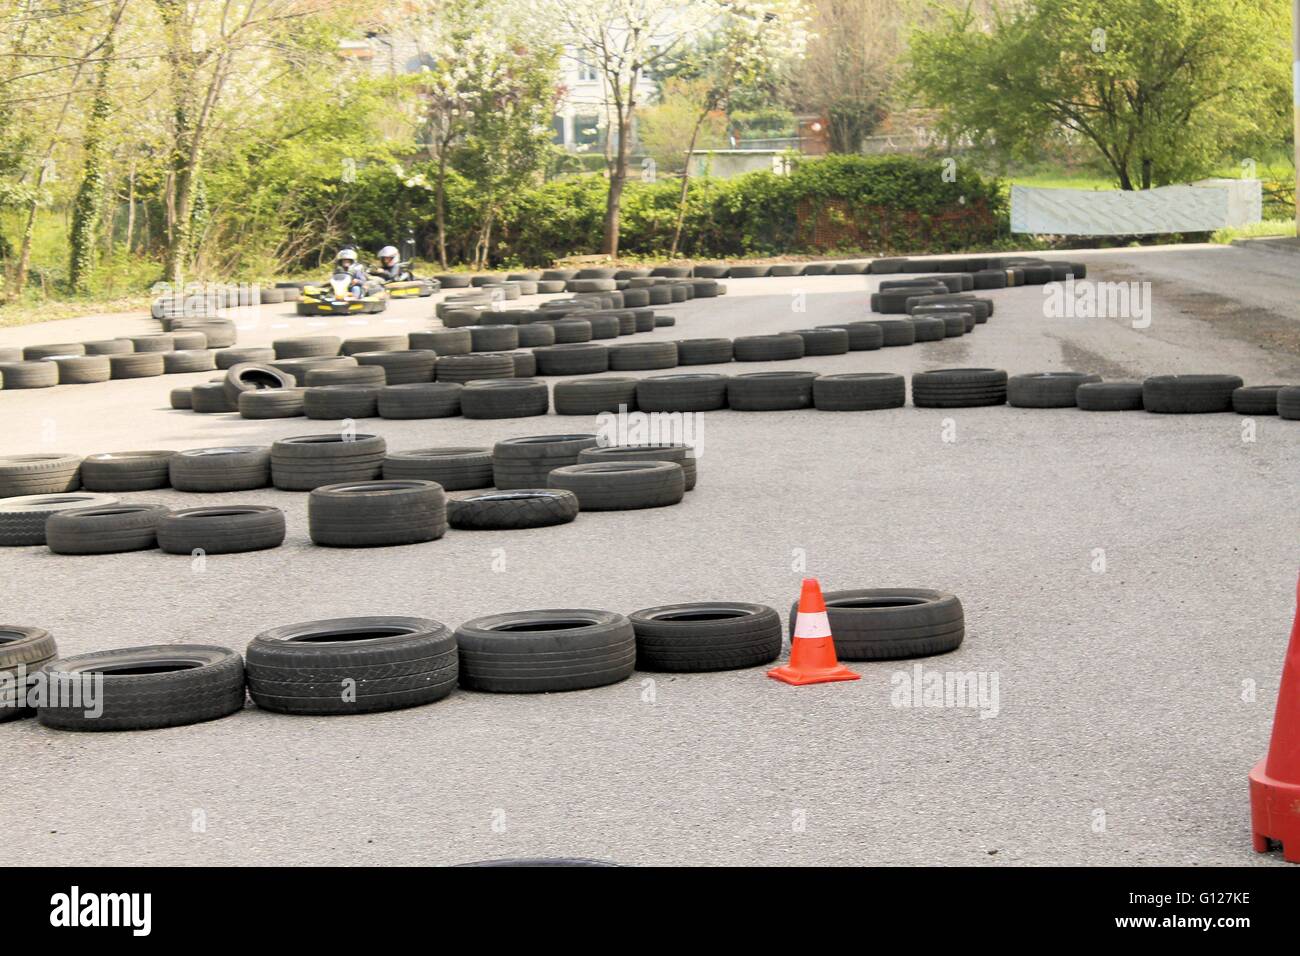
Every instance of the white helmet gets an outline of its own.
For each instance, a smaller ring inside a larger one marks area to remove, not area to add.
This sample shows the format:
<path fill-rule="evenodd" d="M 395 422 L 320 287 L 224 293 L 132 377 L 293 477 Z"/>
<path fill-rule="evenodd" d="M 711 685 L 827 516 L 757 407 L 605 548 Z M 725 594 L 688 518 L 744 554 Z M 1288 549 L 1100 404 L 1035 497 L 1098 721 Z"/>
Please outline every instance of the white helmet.
<path fill-rule="evenodd" d="M 378 256 L 381 260 L 388 258 L 396 259 L 398 257 L 399 253 L 396 247 L 389 245 L 384 247 L 379 251 Z"/>
<path fill-rule="evenodd" d="M 337 261 L 346 259 L 356 263 L 358 257 L 355 249 L 348 247 L 343 247 L 338 253 L 335 260 Z"/>

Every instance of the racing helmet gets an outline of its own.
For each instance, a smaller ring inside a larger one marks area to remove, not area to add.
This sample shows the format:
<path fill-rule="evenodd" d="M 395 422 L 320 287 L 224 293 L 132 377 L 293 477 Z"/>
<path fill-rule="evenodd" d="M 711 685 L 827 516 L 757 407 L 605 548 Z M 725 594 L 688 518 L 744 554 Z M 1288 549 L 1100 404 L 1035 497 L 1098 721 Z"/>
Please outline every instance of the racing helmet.
<path fill-rule="evenodd" d="M 335 260 L 340 262 L 346 260 L 351 264 L 356 262 L 358 258 L 356 250 L 351 247 L 343 247 L 338 253 Z"/>
<path fill-rule="evenodd" d="M 396 247 L 389 245 L 384 247 L 379 251 L 378 257 L 381 263 L 386 267 L 394 264 L 398 257 L 399 253 Z"/>

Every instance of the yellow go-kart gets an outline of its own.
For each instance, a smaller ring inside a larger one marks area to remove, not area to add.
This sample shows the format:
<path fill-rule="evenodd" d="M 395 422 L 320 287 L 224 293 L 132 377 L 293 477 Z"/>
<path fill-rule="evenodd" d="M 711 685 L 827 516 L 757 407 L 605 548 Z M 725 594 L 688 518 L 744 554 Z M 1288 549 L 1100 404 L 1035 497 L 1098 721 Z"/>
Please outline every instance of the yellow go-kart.
<path fill-rule="evenodd" d="M 371 277 L 379 279 L 390 298 L 430 297 L 442 287 L 437 279 L 416 278 L 409 270 L 409 262 L 398 263 L 399 277 L 394 279 L 386 279 L 384 273 L 371 271 Z"/>
<path fill-rule="evenodd" d="M 368 282 L 360 296 L 351 289 L 353 278 L 345 273 L 334 274 L 325 285 L 306 285 L 302 288 L 300 300 L 297 304 L 297 315 L 376 314 L 386 310 L 389 293 L 379 282 Z"/>

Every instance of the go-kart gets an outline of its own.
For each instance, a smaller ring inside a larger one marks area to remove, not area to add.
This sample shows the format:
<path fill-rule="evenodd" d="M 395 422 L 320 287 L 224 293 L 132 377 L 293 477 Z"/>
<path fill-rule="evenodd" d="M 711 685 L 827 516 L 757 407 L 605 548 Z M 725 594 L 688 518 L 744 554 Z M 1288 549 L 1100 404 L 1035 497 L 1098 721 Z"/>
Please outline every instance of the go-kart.
<path fill-rule="evenodd" d="M 397 278 L 389 280 L 383 279 L 383 274 L 372 271 L 370 277 L 378 279 L 391 298 L 429 297 L 441 289 L 440 282 L 435 279 L 417 278 L 409 271 L 409 262 L 398 263 L 400 271 Z"/>
<path fill-rule="evenodd" d="M 367 282 L 360 296 L 352 290 L 353 277 L 346 273 L 335 273 L 325 285 L 306 285 L 302 287 L 301 298 L 297 305 L 297 315 L 315 315 L 365 313 L 371 314 L 385 311 L 389 294 L 381 282 Z"/>

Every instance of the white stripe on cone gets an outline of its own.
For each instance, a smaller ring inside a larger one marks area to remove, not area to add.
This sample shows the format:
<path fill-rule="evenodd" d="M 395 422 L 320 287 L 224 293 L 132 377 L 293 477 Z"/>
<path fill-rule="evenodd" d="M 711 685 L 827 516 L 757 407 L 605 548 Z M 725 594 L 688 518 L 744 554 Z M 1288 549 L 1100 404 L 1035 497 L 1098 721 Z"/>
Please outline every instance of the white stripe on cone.
<path fill-rule="evenodd" d="M 827 612 L 799 612 L 796 619 L 795 638 L 823 638 L 832 636 Z"/>

